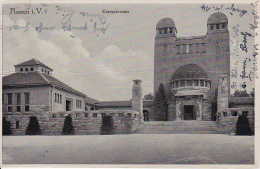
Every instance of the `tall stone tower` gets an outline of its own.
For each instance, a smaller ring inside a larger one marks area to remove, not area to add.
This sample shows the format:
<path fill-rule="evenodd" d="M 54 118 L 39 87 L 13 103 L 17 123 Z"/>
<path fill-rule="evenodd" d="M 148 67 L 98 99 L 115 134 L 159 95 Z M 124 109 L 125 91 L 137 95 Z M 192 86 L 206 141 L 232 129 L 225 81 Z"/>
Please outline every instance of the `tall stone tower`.
<path fill-rule="evenodd" d="M 160 83 L 163 83 L 167 92 L 167 89 L 169 89 L 169 84 L 170 76 L 172 72 L 169 71 L 169 66 L 167 62 L 170 62 L 169 57 L 173 55 L 174 43 L 175 43 L 177 30 L 174 21 L 170 18 L 163 18 L 157 23 L 156 28 L 155 46 L 154 51 L 154 93 L 156 93 L 159 87 Z"/>
<path fill-rule="evenodd" d="M 132 110 L 139 112 L 139 122 L 142 123 L 143 121 L 143 110 L 142 89 L 141 83 L 142 81 L 137 79 L 132 81 L 134 82 L 134 84 L 132 90 Z"/>

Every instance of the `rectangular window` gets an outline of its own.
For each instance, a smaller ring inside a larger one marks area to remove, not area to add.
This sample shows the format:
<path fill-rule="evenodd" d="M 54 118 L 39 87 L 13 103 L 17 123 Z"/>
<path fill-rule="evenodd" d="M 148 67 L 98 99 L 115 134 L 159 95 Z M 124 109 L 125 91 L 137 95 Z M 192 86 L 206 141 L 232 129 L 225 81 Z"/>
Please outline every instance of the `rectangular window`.
<path fill-rule="evenodd" d="M 198 86 L 198 80 L 194 80 L 194 86 Z"/>
<path fill-rule="evenodd" d="M 216 24 L 216 29 L 219 29 L 220 28 L 220 24 Z"/>
<path fill-rule="evenodd" d="M 134 114 L 134 118 L 136 118 L 136 114 Z"/>
<path fill-rule="evenodd" d="M 187 45 L 185 44 L 182 45 L 183 49 L 183 52 L 184 54 L 187 53 Z"/>
<path fill-rule="evenodd" d="M 76 100 L 76 107 L 78 108 L 82 108 L 82 101 L 80 100 Z"/>
<path fill-rule="evenodd" d="M 210 26 L 210 30 L 213 30 L 214 28 L 214 24 L 211 24 Z"/>
<path fill-rule="evenodd" d="M 128 113 L 127 116 L 130 117 L 133 115 L 130 113 Z"/>
<path fill-rule="evenodd" d="M 244 116 L 248 116 L 248 111 L 242 111 L 242 115 Z"/>
<path fill-rule="evenodd" d="M 17 105 L 21 105 L 21 93 L 16 93 L 16 95 Z"/>
<path fill-rule="evenodd" d="M 202 53 L 206 53 L 206 44 L 204 43 L 200 44 L 202 45 Z"/>
<path fill-rule="evenodd" d="M 17 112 L 21 112 L 21 106 L 17 106 Z"/>
<path fill-rule="evenodd" d="M 95 117 L 97 117 L 97 113 L 93 113 L 93 117 L 97 118 Z"/>
<path fill-rule="evenodd" d="M 12 105 L 12 93 L 7 93 L 8 101 L 8 105 Z"/>
<path fill-rule="evenodd" d="M 189 53 L 193 53 L 194 52 L 193 49 L 193 44 L 189 44 Z"/>
<path fill-rule="evenodd" d="M 105 113 L 101 113 L 101 116 L 105 116 L 107 114 Z"/>
<path fill-rule="evenodd" d="M 89 114 L 87 113 L 85 113 L 85 118 L 88 118 L 89 116 Z"/>
<path fill-rule="evenodd" d="M 123 117 L 123 113 L 118 113 L 119 118 L 120 117 Z"/>
<path fill-rule="evenodd" d="M 185 85 L 185 81 L 181 81 L 181 87 L 184 87 Z"/>
<path fill-rule="evenodd" d="M 196 48 L 195 53 L 199 53 L 200 51 L 200 44 L 198 43 L 195 44 Z"/>
<path fill-rule="evenodd" d="M 52 118 L 56 118 L 56 114 L 52 114 Z"/>
<path fill-rule="evenodd" d="M 60 116 L 60 118 L 63 118 L 65 116 L 64 113 L 61 113 Z"/>
<path fill-rule="evenodd" d="M 25 104 L 30 104 L 30 93 L 24 93 L 25 99 Z"/>
<path fill-rule="evenodd" d="M 28 112 L 29 110 L 29 105 L 26 105 L 25 107 L 25 111 Z"/>
<path fill-rule="evenodd" d="M 114 113 L 110 113 L 111 116 L 114 116 L 116 114 Z"/>
<path fill-rule="evenodd" d="M 62 103 L 62 95 L 60 95 L 59 103 L 63 104 Z"/>
<path fill-rule="evenodd" d="M 187 86 L 192 86 L 192 81 L 190 80 L 187 81 Z"/>
<path fill-rule="evenodd" d="M 231 112 L 232 116 L 237 116 L 237 111 L 233 111 Z"/>
<path fill-rule="evenodd" d="M 176 45 L 176 54 L 180 54 L 180 45 Z"/>
<path fill-rule="evenodd" d="M 208 87 L 208 83 L 209 82 L 205 81 L 205 87 Z"/>
<path fill-rule="evenodd" d="M 77 118 L 80 117 L 80 113 L 77 113 L 76 116 Z"/>
<path fill-rule="evenodd" d="M 16 129 L 19 129 L 19 121 L 16 121 Z"/>
<path fill-rule="evenodd" d="M 12 106 L 8 106 L 8 112 L 12 112 Z"/>
<path fill-rule="evenodd" d="M 204 87 L 204 81 L 200 81 L 200 86 L 203 87 Z"/>
<path fill-rule="evenodd" d="M 57 93 L 55 93 L 54 103 L 55 102 L 57 102 Z"/>

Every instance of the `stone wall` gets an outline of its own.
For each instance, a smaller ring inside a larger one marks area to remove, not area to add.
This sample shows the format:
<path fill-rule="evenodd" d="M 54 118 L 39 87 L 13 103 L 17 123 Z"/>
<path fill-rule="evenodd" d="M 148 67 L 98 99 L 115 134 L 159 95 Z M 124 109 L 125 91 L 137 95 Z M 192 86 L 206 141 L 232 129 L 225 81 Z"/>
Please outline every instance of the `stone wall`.
<path fill-rule="evenodd" d="M 140 113 L 135 111 L 129 110 L 99 110 L 97 111 L 82 111 L 60 112 L 26 112 L 20 113 L 22 112 L 7 113 L 3 114 L 7 121 L 10 121 L 11 127 L 12 135 L 25 135 L 26 130 L 28 126 L 30 116 L 36 116 L 39 122 L 42 135 L 61 135 L 65 118 L 68 115 L 72 117 L 72 120 L 75 134 L 80 135 L 87 135 L 100 134 L 100 129 L 102 125 L 102 115 L 110 115 L 112 116 L 115 128 L 115 134 L 131 133 L 136 130 L 139 124 Z"/>
<path fill-rule="evenodd" d="M 254 107 L 245 107 L 243 108 L 229 108 L 218 111 L 216 115 L 217 115 L 216 121 L 217 121 L 219 128 L 219 130 L 223 132 L 224 133 L 235 133 L 236 131 L 236 125 L 239 115 L 240 117 L 243 113 L 244 112 L 248 112 L 247 115 L 247 119 L 248 117 L 249 124 L 253 132 L 254 132 L 254 126 L 255 122 L 254 117 Z"/>

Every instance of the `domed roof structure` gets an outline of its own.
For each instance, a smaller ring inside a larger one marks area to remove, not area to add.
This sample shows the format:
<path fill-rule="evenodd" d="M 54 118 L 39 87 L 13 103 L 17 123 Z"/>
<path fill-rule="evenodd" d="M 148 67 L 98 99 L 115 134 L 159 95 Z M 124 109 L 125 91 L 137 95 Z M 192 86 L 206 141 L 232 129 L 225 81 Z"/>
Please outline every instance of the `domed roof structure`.
<path fill-rule="evenodd" d="M 170 28 L 175 27 L 175 24 L 172 18 L 169 18 L 168 17 L 161 19 L 158 23 L 157 22 L 156 29 L 161 28 Z"/>
<path fill-rule="evenodd" d="M 207 74 L 206 71 L 205 71 L 197 65 L 195 64 L 188 64 L 186 65 L 180 66 L 174 73 L 172 76 L 171 80 L 190 79 L 209 79 Z"/>
<path fill-rule="evenodd" d="M 208 19 L 207 23 L 209 24 L 216 23 L 224 23 L 228 22 L 228 19 L 225 14 L 221 13 L 222 12 L 219 12 L 215 13 L 211 15 L 210 16 Z"/>

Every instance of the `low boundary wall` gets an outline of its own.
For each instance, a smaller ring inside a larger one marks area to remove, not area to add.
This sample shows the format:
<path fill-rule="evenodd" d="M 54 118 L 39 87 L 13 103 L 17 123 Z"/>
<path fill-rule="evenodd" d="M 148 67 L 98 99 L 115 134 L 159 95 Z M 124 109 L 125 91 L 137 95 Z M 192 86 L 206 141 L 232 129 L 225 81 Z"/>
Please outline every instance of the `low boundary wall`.
<path fill-rule="evenodd" d="M 131 110 L 96 110 L 94 111 L 81 111 L 59 112 L 26 112 L 4 113 L 3 115 L 10 124 L 12 135 L 25 135 L 26 130 L 28 127 L 30 116 L 36 116 L 38 120 L 40 127 L 41 131 L 41 135 L 61 135 L 64 123 L 65 117 L 67 116 L 71 116 L 75 135 L 92 135 L 94 134 L 99 135 L 102 124 L 102 115 L 111 115 L 114 123 L 115 130 L 115 134 L 119 134 L 130 133 L 136 130 L 139 125 L 143 120 L 142 116 L 139 112 Z"/>

